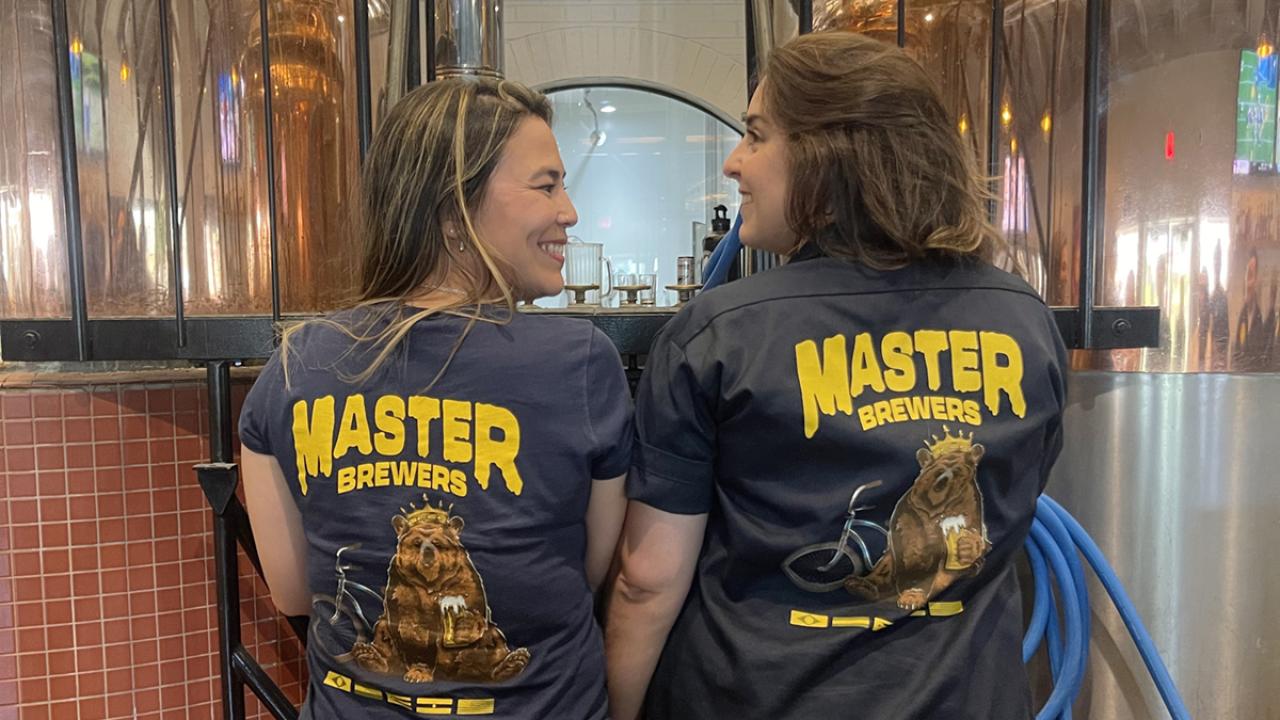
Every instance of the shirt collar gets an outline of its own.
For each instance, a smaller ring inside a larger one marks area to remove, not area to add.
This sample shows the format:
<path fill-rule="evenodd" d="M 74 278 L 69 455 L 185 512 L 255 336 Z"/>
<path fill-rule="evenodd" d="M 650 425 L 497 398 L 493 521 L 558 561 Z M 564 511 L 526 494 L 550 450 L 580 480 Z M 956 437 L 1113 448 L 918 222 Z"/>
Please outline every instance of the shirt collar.
<path fill-rule="evenodd" d="M 788 262 L 792 263 L 807 260 L 826 257 L 825 253 L 818 247 L 817 243 L 811 240 L 803 244 L 790 258 Z"/>

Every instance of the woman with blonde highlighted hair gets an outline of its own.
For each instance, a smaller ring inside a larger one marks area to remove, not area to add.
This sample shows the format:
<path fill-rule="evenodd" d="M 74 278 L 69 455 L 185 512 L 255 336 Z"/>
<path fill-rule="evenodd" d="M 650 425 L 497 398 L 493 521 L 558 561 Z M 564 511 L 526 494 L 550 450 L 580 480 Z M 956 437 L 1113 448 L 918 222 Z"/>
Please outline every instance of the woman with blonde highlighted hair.
<path fill-rule="evenodd" d="M 1066 354 L 1050 313 L 1032 287 L 989 263 L 1002 241 L 987 219 L 985 181 L 926 73 L 899 49 L 851 33 L 818 33 L 795 39 L 772 52 L 747 112 L 747 134 L 723 165 L 742 193 L 741 243 L 789 257 L 785 265 L 705 292 L 688 304 L 654 341 L 636 397 L 637 446 L 627 489 L 630 500 L 605 630 L 613 717 L 766 719 L 871 718 L 883 720 L 1030 718 L 1030 693 L 1021 658 L 1021 603 L 1013 565 L 1061 442 Z"/>
<path fill-rule="evenodd" d="M 310 616 L 308 656 L 310 682 L 302 717 L 319 719 L 481 715 L 508 718 L 605 718 L 607 710 L 601 636 L 593 615 L 593 594 L 609 567 L 625 508 L 621 476 L 630 464 L 631 406 L 621 359 L 607 338 L 587 321 L 515 312 L 515 302 L 560 293 L 564 246 L 577 214 L 565 191 L 563 165 L 550 127 L 551 109 L 545 97 L 516 83 L 483 79 L 437 81 L 408 93 L 390 112 L 369 149 L 362 180 L 360 292 L 353 307 L 291 327 L 245 400 L 239 425 L 247 503 L 272 598 L 283 614 Z"/>

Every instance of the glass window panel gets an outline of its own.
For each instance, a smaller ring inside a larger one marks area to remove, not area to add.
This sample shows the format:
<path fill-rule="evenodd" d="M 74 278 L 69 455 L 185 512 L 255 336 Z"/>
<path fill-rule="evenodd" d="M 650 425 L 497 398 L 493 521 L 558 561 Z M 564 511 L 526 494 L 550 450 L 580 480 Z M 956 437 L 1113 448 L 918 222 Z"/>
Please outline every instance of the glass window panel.
<path fill-rule="evenodd" d="M 82 234 L 84 239 L 86 296 L 90 316 L 173 314 L 171 250 L 163 103 L 157 3 L 124 2 L 116 4 L 88 3 L 71 4 L 69 22 L 73 48 L 72 99 L 77 131 Z M 173 58 L 175 93 L 189 71 L 184 53 Z M 176 17 L 169 18 L 175 38 L 189 38 L 188 23 Z M 180 115 L 175 117 L 175 136 L 181 149 L 186 132 Z M 183 47 L 184 42 L 174 42 L 171 47 Z"/>
<path fill-rule="evenodd" d="M 1280 0 L 1231 3 L 1197 0 L 1168 3 L 1130 0 L 1110 4 L 1107 118 L 1105 125 L 1106 196 L 1105 225 L 1098 256 L 1097 294 L 1102 304 L 1159 304 L 1162 309 L 1159 348 L 1104 354 L 1093 360 L 1097 366 L 1152 371 L 1208 371 L 1259 372 L 1280 370 L 1280 345 L 1277 341 L 1277 288 L 1280 283 L 1280 178 L 1276 171 L 1276 44 L 1280 21 Z"/>
<path fill-rule="evenodd" d="M 1018 3 L 1007 5 L 1003 26 L 1004 55 L 999 158 L 999 222 L 1028 281 L 1053 305 L 1076 305 L 1078 292 L 1077 276 L 1083 128 L 1082 111 L 1084 44 L 1084 3 L 1078 0 L 1056 0 L 1045 3 Z"/>
<path fill-rule="evenodd" d="M 56 99 L 57 91 L 52 26 L 48 3 L 19 0 L 0 0 L 0 316 L 7 318 L 45 318 L 70 316 L 66 244 Z M 74 57 L 74 47 L 60 49 Z"/>
<path fill-rule="evenodd" d="M 909 0 L 906 4 L 906 51 L 926 69 L 937 85 L 947 107 L 956 119 L 958 131 L 968 138 L 983 168 L 986 164 L 988 99 L 989 95 L 990 3 L 980 0 L 967 0 L 944 3 Z M 888 42 L 894 42 L 895 38 L 887 32 L 875 35 Z"/>
<path fill-rule="evenodd" d="M 207 3 L 173 3 L 170 21 L 179 222 L 182 230 L 182 279 L 187 315 L 269 313 L 271 308 L 270 239 L 259 13 L 257 0 L 217 0 Z M 170 316 L 174 313 L 171 232 L 157 3 L 131 0 L 119 3 L 84 3 L 72 15 L 73 44 L 80 54 L 73 101 L 76 106 L 88 302 L 91 316 Z M 349 4 L 335 0 L 269 2 L 280 286 L 284 312 L 315 312 L 333 307 L 349 293 L 354 243 L 349 226 L 351 189 L 358 167 L 356 140 L 353 31 L 344 14 Z"/>

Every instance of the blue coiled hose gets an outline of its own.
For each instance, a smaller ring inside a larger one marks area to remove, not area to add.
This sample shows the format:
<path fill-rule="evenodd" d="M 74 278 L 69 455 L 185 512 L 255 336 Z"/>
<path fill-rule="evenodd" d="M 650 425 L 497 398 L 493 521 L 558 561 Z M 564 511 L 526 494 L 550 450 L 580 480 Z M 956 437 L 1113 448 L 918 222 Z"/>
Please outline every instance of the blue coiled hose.
<path fill-rule="evenodd" d="M 1071 541 L 1060 521 L 1049 515 L 1041 518 L 1038 512 L 1031 528 L 1031 534 L 1039 550 L 1045 557 L 1063 607 L 1063 638 L 1058 637 L 1056 621 L 1050 634 L 1050 648 L 1065 638 L 1065 648 L 1059 652 L 1060 662 L 1054 663 L 1051 656 L 1051 673 L 1053 677 L 1053 691 L 1037 718 L 1070 720 L 1071 705 L 1083 680 L 1087 656 L 1087 621 L 1088 615 L 1087 592 L 1083 586 L 1083 571 L 1073 547 L 1063 546 L 1063 539 Z M 1049 580 L 1047 573 L 1043 578 L 1036 578 L 1037 588 Z M 1051 606 L 1047 612 L 1056 619 L 1056 609 Z M 1024 661 L 1027 658 L 1024 645 Z"/>
<path fill-rule="evenodd" d="M 1084 680 L 1088 657 L 1090 615 L 1086 579 L 1080 556 L 1084 556 L 1111 598 L 1142 657 L 1173 720 L 1190 720 L 1190 716 L 1151 638 L 1117 576 L 1093 541 L 1075 519 L 1050 497 L 1043 495 L 1039 498 L 1026 547 L 1035 584 L 1032 614 L 1022 648 L 1024 663 L 1032 658 L 1042 642 L 1047 645 L 1053 689 L 1045 705 L 1037 715 L 1037 720 L 1071 720 L 1071 705 L 1078 695 Z M 704 271 L 703 283 L 705 291 L 723 283 L 740 248 L 739 231 L 743 219 L 739 212 L 731 229 L 716 247 Z M 1059 626 L 1059 611 L 1055 604 L 1055 596 L 1062 605 L 1063 625 Z"/>
<path fill-rule="evenodd" d="M 1036 720 L 1070 720 L 1070 704 L 1078 694 L 1083 680 L 1088 650 L 1088 601 L 1081 555 L 1087 560 L 1115 605 L 1139 652 L 1173 720 L 1190 720 L 1190 716 L 1150 636 L 1116 574 L 1082 526 L 1052 498 L 1042 494 L 1038 502 L 1031 533 L 1026 546 L 1036 587 L 1031 620 L 1023 646 L 1024 661 L 1029 660 L 1043 639 L 1048 646 L 1054 690 Z M 1065 607 L 1064 618 L 1065 652 L 1055 629 L 1058 610 L 1053 607 L 1054 593 L 1040 591 L 1052 586 Z M 1059 565 L 1052 560 L 1056 557 L 1071 559 Z"/>

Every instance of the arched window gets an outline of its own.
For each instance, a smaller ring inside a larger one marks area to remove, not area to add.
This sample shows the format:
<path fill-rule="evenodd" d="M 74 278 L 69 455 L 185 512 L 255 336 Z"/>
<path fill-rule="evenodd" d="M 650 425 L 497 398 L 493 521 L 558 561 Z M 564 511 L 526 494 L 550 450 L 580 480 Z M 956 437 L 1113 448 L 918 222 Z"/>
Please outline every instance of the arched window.
<path fill-rule="evenodd" d="M 701 257 L 701 238 L 707 234 L 715 205 L 726 205 L 732 218 L 738 210 L 737 184 L 721 175 L 722 163 L 742 136 L 738 124 L 670 91 L 630 84 L 544 87 L 554 107 L 554 130 L 566 168 L 568 191 L 579 213 L 579 224 L 569 232 L 584 241 L 602 243 L 616 274 L 657 274 L 656 305 L 673 305 L 676 297 L 664 287 L 675 282 L 677 256 Z M 563 307 L 566 296 L 537 301 L 541 307 Z M 616 295 L 603 301 L 605 306 L 616 306 L 620 300 Z"/>

